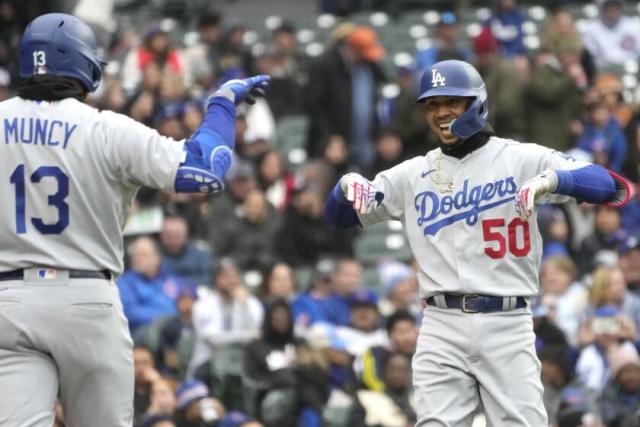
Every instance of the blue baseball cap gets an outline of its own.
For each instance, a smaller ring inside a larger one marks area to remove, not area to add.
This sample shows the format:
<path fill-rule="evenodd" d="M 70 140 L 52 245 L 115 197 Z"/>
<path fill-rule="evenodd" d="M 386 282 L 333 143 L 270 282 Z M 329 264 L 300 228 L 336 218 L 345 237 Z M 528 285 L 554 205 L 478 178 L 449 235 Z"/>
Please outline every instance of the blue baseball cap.
<path fill-rule="evenodd" d="M 387 296 L 391 294 L 399 284 L 415 276 L 413 269 L 407 264 L 392 260 L 388 260 L 380 263 L 378 267 L 378 275 L 383 286 L 384 294 Z"/>
<path fill-rule="evenodd" d="M 209 394 L 209 390 L 206 384 L 198 380 L 190 380 L 180 385 L 176 391 L 176 407 L 178 410 L 182 410 L 188 407 L 194 401 L 207 397 Z"/>
<path fill-rule="evenodd" d="M 629 252 L 635 249 L 640 249 L 640 237 L 636 236 L 629 236 L 620 243 L 617 247 L 618 252 L 620 256 L 626 255 Z"/>
<path fill-rule="evenodd" d="M 371 306 L 378 306 L 378 295 L 373 291 L 367 288 L 360 288 L 354 292 L 347 298 L 347 302 L 349 306 L 360 306 L 364 305 Z"/>
<path fill-rule="evenodd" d="M 444 12 L 440 15 L 439 24 L 444 25 L 453 25 L 457 23 L 457 18 L 456 16 L 453 12 L 447 11 L 445 12 Z"/>

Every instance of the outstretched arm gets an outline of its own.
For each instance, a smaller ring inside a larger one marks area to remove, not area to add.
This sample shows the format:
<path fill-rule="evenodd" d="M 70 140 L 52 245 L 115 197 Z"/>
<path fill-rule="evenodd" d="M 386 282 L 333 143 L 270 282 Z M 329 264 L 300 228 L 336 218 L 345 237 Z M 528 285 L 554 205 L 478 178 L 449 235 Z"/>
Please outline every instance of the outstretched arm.
<path fill-rule="evenodd" d="M 324 217 L 326 222 L 336 227 L 345 229 L 361 224 L 356 213 L 367 214 L 379 207 L 384 197 L 384 193 L 378 191 L 373 183 L 360 175 L 354 173 L 350 173 L 343 176 L 329 195 L 325 204 Z"/>
<path fill-rule="evenodd" d="M 522 220 L 526 220 L 532 213 L 535 200 L 547 193 L 567 195 L 583 202 L 598 204 L 605 204 L 609 206 L 618 207 L 623 205 L 631 198 L 632 189 L 631 185 L 627 180 L 613 172 L 599 165 L 592 164 L 577 169 L 569 170 L 546 170 L 521 185 L 516 194 L 516 208 Z"/>
<path fill-rule="evenodd" d="M 175 192 L 198 192 L 211 193 L 221 191 L 224 187 L 224 176 L 231 162 L 233 149 L 235 145 L 235 129 L 236 107 L 242 102 L 255 103 L 255 96 L 263 96 L 270 77 L 265 75 L 261 75 L 239 80 L 231 80 L 222 85 L 208 100 L 207 109 L 201 125 L 192 137 L 185 143 L 182 161 L 176 175 Z"/>

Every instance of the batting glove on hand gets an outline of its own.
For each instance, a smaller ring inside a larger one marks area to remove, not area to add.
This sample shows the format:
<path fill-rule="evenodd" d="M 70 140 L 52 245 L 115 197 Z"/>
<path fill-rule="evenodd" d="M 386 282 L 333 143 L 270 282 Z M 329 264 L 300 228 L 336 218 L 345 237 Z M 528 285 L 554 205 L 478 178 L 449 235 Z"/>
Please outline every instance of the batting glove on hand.
<path fill-rule="evenodd" d="M 266 75 L 259 75 L 244 79 L 234 79 L 226 82 L 210 97 L 224 97 L 233 102 L 237 106 L 244 101 L 250 104 L 254 104 L 256 100 L 254 99 L 257 97 L 265 96 L 265 90 L 269 84 L 270 76 Z"/>
<path fill-rule="evenodd" d="M 515 204 L 516 210 L 520 218 L 525 222 L 532 215 L 535 201 L 544 194 L 555 191 L 557 187 L 558 181 L 556 173 L 551 170 L 546 170 L 523 183 L 518 189 L 515 196 Z"/>
<path fill-rule="evenodd" d="M 345 194 L 348 201 L 352 203 L 353 209 L 360 214 L 366 214 L 370 213 L 379 207 L 384 197 L 384 193 L 378 191 L 373 183 L 360 175 L 355 173 L 350 173 L 343 176 L 340 182 L 341 188 Z"/>

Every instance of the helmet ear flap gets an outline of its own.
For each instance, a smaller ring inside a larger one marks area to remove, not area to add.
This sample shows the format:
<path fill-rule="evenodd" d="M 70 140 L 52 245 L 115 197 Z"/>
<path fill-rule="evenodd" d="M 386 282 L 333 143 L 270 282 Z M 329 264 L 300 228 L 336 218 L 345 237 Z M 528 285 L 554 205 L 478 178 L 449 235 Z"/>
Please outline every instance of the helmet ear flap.
<path fill-rule="evenodd" d="M 483 97 L 479 97 L 473 100 L 469 108 L 452 123 L 451 128 L 451 132 L 462 140 L 467 139 L 484 128 L 487 122 L 488 114 L 486 95 Z"/>

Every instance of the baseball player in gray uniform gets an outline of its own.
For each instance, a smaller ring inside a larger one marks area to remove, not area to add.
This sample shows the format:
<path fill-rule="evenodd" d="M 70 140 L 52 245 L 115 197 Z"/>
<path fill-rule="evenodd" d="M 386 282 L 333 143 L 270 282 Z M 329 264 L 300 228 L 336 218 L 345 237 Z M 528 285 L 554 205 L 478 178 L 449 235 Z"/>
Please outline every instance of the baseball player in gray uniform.
<path fill-rule="evenodd" d="M 235 141 L 235 107 L 239 102 L 263 95 L 269 76 L 229 81 L 210 97 L 201 128 L 186 141 L 175 141 L 122 115 L 95 109 L 81 102 L 100 85 L 102 63 L 96 52 L 96 39 L 88 26 L 75 17 L 63 14 L 49 14 L 38 17 L 26 27 L 20 46 L 20 73 L 23 78 L 18 96 L 0 103 L 0 192 L 4 204 L 0 212 L 0 408 L 0 425 L 10 427 L 49 427 L 53 424 L 55 400 L 60 397 L 68 427 L 131 427 L 133 408 L 132 342 L 113 278 L 123 270 L 122 231 L 134 193 L 143 185 L 167 191 L 212 193 L 223 189 L 223 176 L 229 164 Z"/>
<path fill-rule="evenodd" d="M 413 378 L 417 401 L 418 426 L 469 426 L 478 406 L 483 405 L 488 425 L 546 427 L 548 422 L 543 404 L 539 362 L 536 355 L 529 298 L 538 294 L 538 273 L 542 243 L 535 216 L 535 203 L 562 203 L 573 199 L 620 206 L 629 198 L 630 186 L 624 179 L 600 166 L 576 161 L 567 155 L 541 146 L 496 137 L 487 121 L 487 95 L 483 80 L 473 66 L 465 62 L 450 60 L 436 63 L 423 74 L 419 99 L 427 122 L 440 139 L 440 146 L 425 155 L 411 159 L 378 174 L 372 182 L 353 172 L 342 177 L 327 200 L 324 214 L 327 221 L 339 227 L 365 226 L 389 219 L 402 221 L 419 269 L 420 290 L 425 306 L 417 350 L 413 360 Z"/>

